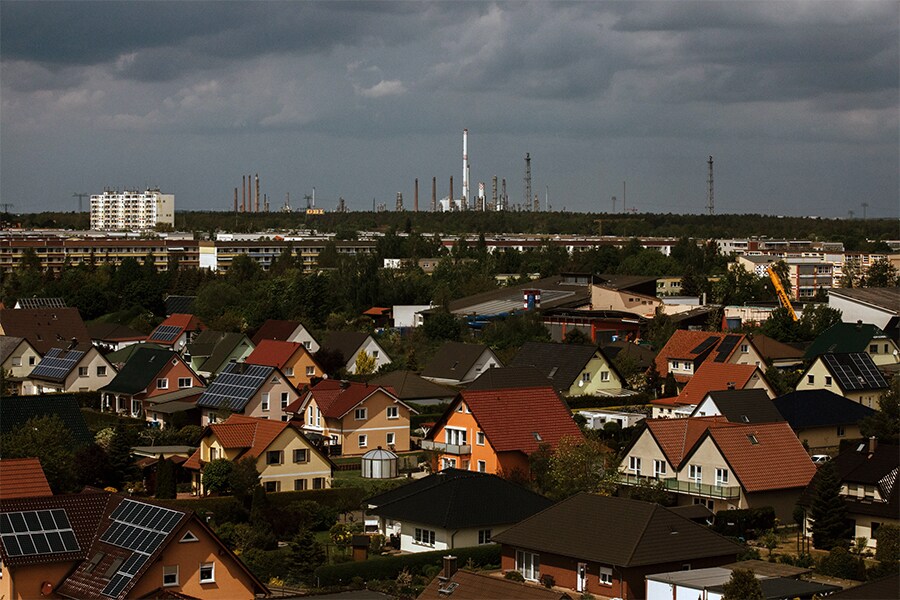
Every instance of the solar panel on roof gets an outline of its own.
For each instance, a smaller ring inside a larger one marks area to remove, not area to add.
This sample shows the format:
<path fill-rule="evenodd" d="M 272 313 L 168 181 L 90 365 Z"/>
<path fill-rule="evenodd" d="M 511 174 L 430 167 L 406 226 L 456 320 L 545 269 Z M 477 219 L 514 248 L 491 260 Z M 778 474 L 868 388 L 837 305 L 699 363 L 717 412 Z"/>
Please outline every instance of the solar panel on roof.
<path fill-rule="evenodd" d="M 64 379 L 81 359 L 85 353 L 77 350 L 65 350 L 57 348 L 51 348 L 37 366 L 31 371 L 30 376 L 41 378 L 60 379 Z"/>
<path fill-rule="evenodd" d="M 724 362 L 728 357 L 737 344 L 741 337 L 738 335 L 726 335 L 717 349 L 716 356 L 713 362 Z"/>
<path fill-rule="evenodd" d="M 707 350 L 711 347 L 715 345 L 719 339 L 717 336 L 710 336 L 702 342 L 689 353 L 694 354 L 699 354 Z"/>
<path fill-rule="evenodd" d="M 12 512 L 0 514 L 0 540 L 8 556 L 22 556 L 79 551 L 79 546 L 64 509 Z"/>
<path fill-rule="evenodd" d="M 161 341 L 166 341 L 166 342 L 175 340 L 181 332 L 182 328 L 178 326 L 168 325 L 159 325 L 151 335 L 150 339 Z"/>
<path fill-rule="evenodd" d="M 273 368 L 268 366 L 250 365 L 242 363 L 231 363 L 226 368 L 210 385 L 197 401 L 197 406 L 211 408 L 220 408 L 238 411 L 242 410 L 272 372 Z"/>

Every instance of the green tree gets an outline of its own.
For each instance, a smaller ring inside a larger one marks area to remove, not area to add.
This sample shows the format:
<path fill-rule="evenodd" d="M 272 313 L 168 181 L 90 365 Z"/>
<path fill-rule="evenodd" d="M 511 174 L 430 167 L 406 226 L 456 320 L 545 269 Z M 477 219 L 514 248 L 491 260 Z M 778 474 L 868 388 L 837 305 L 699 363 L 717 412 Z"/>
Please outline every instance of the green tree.
<path fill-rule="evenodd" d="M 297 582 L 311 583 L 313 573 L 317 567 L 324 563 L 326 559 L 323 547 L 316 539 L 311 531 L 304 530 L 294 536 L 289 545 L 291 550 L 292 558 L 292 565 L 289 574 L 290 578 Z"/>
<path fill-rule="evenodd" d="M 663 348 L 674 333 L 677 328 L 670 316 L 665 313 L 661 308 L 657 308 L 654 317 L 648 325 L 647 336 L 653 348 L 658 351 Z"/>
<path fill-rule="evenodd" d="M 871 264 L 866 273 L 865 282 L 865 286 L 870 287 L 895 287 L 900 285 L 900 278 L 897 270 L 890 261 L 885 258 L 879 258 Z"/>
<path fill-rule="evenodd" d="M 132 440 L 122 420 L 117 420 L 107 451 L 110 469 L 109 478 L 110 484 L 117 489 L 121 490 L 127 482 L 132 481 L 136 478 L 136 470 L 132 450 Z"/>
<path fill-rule="evenodd" d="M 874 535 L 877 542 L 876 549 L 876 559 L 883 562 L 896 564 L 900 559 L 900 526 L 888 523 L 883 523 L 876 531 Z"/>
<path fill-rule="evenodd" d="M 440 311 L 426 317 L 423 326 L 424 333 L 429 339 L 437 341 L 459 341 L 462 339 L 463 327 L 462 321 L 452 313 L 444 311 Z"/>
<path fill-rule="evenodd" d="M 724 595 L 722 600 L 764 600 L 765 598 L 759 581 L 751 570 L 747 569 L 734 569 L 730 578 L 723 586 Z"/>
<path fill-rule="evenodd" d="M 879 410 L 859 423 L 861 434 L 866 437 L 876 437 L 881 443 L 896 444 L 900 441 L 900 378 L 896 377 L 892 380 L 890 390 L 879 399 Z"/>
<path fill-rule="evenodd" d="M 801 341 L 810 341 L 816 338 L 823 332 L 835 324 L 841 322 L 842 311 L 830 307 L 826 304 L 812 304 L 804 306 L 802 315 L 800 319 L 800 324 L 802 335 Z"/>
<path fill-rule="evenodd" d="M 824 575 L 845 579 L 861 580 L 865 580 L 865 566 L 863 560 L 859 557 L 849 552 L 847 548 L 843 546 L 837 546 L 832 548 L 828 555 L 822 558 L 819 563 L 818 571 Z"/>
<path fill-rule="evenodd" d="M 74 455 L 72 450 L 75 444 L 70 429 L 57 415 L 47 415 L 32 418 L 2 437 L 2 445 L 0 449 L 3 458 L 24 458 L 33 457 L 38 458 L 52 491 L 56 494 L 74 491 L 75 480 L 74 473 Z"/>
<path fill-rule="evenodd" d="M 219 494 L 229 492 L 230 477 L 233 467 L 232 461 L 225 459 L 216 459 L 207 464 L 203 470 L 201 482 L 207 493 L 215 493 Z"/>
<path fill-rule="evenodd" d="M 251 500 L 257 488 L 261 489 L 260 482 L 260 474 L 257 467 L 255 458 L 250 457 L 246 457 L 234 463 L 229 478 L 228 484 L 235 498 L 241 502 L 247 509 L 251 508 Z"/>
<path fill-rule="evenodd" d="M 156 484 L 155 497 L 158 499 L 172 499 L 176 498 L 177 489 L 176 488 L 176 480 L 175 465 L 170 459 L 166 458 L 157 462 Z"/>
<path fill-rule="evenodd" d="M 571 436 L 565 436 L 560 440 L 549 461 L 548 478 L 551 488 L 543 491 L 551 497 L 558 499 L 566 498 L 580 492 L 595 492 L 602 491 L 606 482 L 608 462 L 611 458 L 609 450 L 599 441 Z"/>
<path fill-rule="evenodd" d="M 355 375 L 369 375 L 375 372 L 376 365 L 376 359 L 374 355 L 371 355 L 364 350 L 362 350 L 356 355 L 355 368 Z"/>
<path fill-rule="evenodd" d="M 838 545 L 846 545 L 852 533 L 847 522 L 847 509 L 844 499 L 840 494 L 841 486 L 837 468 L 834 462 L 827 462 L 819 468 L 814 480 L 814 485 L 810 515 L 812 519 L 812 534 L 814 547 L 818 549 L 832 548 Z"/>

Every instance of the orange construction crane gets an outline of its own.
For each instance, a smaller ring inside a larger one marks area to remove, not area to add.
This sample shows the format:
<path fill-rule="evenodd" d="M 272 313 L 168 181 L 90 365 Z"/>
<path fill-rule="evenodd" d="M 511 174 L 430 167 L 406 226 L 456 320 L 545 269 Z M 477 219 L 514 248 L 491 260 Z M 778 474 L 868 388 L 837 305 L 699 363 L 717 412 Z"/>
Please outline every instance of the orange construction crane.
<path fill-rule="evenodd" d="M 775 288 L 780 304 L 787 309 L 794 322 L 798 321 L 798 317 L 795 311 L 779 276 L 771 266 L 767 267 L 767 272 Z"/>

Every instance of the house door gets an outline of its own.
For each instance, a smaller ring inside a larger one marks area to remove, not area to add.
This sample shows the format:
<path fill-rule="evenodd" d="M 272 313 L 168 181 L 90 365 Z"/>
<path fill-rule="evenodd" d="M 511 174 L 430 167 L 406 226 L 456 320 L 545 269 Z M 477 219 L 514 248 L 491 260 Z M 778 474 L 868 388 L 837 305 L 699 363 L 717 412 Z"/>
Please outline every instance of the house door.
<path fill-rule="evenodd" d="M 576 584 L 576 591 L 581 592 L 586 592 L 587 575 L 587 567 L 586 563 L 578 563 L 577 579 Z"/>

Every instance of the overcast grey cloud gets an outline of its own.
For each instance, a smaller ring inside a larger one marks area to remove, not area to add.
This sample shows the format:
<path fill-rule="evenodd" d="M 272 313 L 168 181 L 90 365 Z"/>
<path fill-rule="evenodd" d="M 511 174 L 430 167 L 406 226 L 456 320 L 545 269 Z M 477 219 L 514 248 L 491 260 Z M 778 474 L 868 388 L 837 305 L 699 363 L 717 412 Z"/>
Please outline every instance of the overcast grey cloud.
<path fill-rule="evenodd" d="M 833 216 L 861 215 L 897 217 L 900 210 L 900 4 L 894 1 L 758 2 L 34 2 L 5 0 L 0 5 L 0 196 L 18 211 L 73 210 L 72 193 L 154 185 L 176 194 L 177 208 L 228 210 L 243 174 L 258 173 L 274 208 L 290 193 L 294 203 L 316 187 L 318 204 L 332 209 L 341 195 L 353 210 L 371 209 L 373 198 L 392 207 L 397 191 L 411 204 L 414 178 L 420 180 L 420 203 L 427 206 L 431 177 L 437 177 L 439 194 L 446 195 L 451 175 L 461 188 L 461 129 L 468 127 L 472 182 L 506 178 L 511 202 L 523 201 L 524 153 L 531 152 L 534 188 L 557 209 L 609 211 L 627 179 L 627 206 L 638 211 L 704 213 L 707 155 L 715 156 L 716 212 Z"/>

